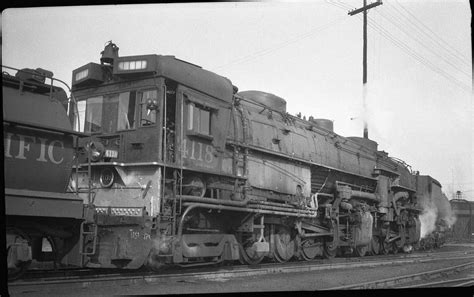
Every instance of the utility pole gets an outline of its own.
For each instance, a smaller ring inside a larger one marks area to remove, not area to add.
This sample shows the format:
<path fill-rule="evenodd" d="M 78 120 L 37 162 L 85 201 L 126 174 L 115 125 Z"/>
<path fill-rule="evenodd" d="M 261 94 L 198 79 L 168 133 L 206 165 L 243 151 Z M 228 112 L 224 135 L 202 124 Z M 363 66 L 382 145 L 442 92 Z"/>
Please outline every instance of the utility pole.
<path fill-rule="evenodd" d="M 367 89 L 366 91 L 367 77 L 367 11 L 372 8 L 373 8 L 382 4 L 381 0 L 367 5 L 367 0 L 363 0 L 363 7 L 348 12 L 348 15 L 352 16 L 357 14 L 363 11 L 363 100 L 364 122 L 364 126 L 363 137 L 368 139 L 368 127 L 366 117 L 366 97 Z"/>

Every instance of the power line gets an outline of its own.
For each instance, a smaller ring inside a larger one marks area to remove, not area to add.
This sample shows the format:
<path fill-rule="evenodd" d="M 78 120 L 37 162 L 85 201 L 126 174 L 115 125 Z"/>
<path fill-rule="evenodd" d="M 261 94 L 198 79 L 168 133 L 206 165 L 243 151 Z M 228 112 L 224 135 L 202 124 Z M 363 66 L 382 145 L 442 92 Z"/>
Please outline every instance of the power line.
<path fill-rule="evenodd" d="M 346 4 L 341 1 L 332 1 L 326 0 L 326 3 L 330 4 L 345 11 L 346 11 L 352 8 L 352 7 L 347 4 Z"/>
<path fill-rule="evenodd" d="M 272 47 L 267 48 L 263 49 L 251 54 L 234 60 L 222 65 L 215 67 L 215 69 L 219 69 L 238 63 L 245 63 L 259 57 L 261 57 L 275 51 L 306 38 L 310 37 L 315 34 L 336 24 L 342 21 L 345 21 L 345 16 L 334 19 L 328 23 L 321 26 L 315 28 L 305 33 L 299 35 L 293 38 L 280 43 Z"/>
<path fill-rule="evenodd" d="M 443 39 L 422 22 L 414 15 L 400 3 L 396 0 L 394 1 L 406 12 L 416 21 L 422 26 L 434 35 L 434 39 L 443 43 L 448 47 L 452 49 L 453 51 L 457 53 L 457 57 L 464 58 L 465 62 L 469 64 L 470 62 L 469 58 L 459 51 L 454 47 Z"/>
<path fill-rule="evenodd" d="M 392 7 L 401 17 L 401 22 L 406 20 L 412 25 L 413 33 L 420 33 L 422 34 L 417 36 L 421 38 L 426 37 L 432 42 L 433 46 L 443 51 L 444 50 L 451 60 L 455 60 L 458 64 L 467 68 L 471 67 L 470 62 L 464 58 L 460 52 L 456 49 L 452 50 L 452 46 L 447 43 L 448 42 L 442 41 L 449 46 L 447 46 L 440 42 L 441 38 L 436 35 L 435 37 L 428 33 L 416 23 L 413 20 L 414 16 L 409 11 L 405 10 L 407 12 L 411 14 L 408 16 L 402 12 L 395 6 L 390 4 L 386 7 Z M 417 19 L 422 25 L 430 30 L 427 26 Z"/>
<path fill-rule="evenodd" d="M 449 80 L 463 90 L 470 93 L 473 89 L 471 87 L 465 84 L 457 78 L 448 73 L 431 62 L 414 50 L 404 42 L 397 38 L 392 34 L 377 23 L 375 20 L 370 19 L 369 26 L 378 31 L 380 35 L 402 50 L 406 52 L 410 56 L 428 68 Z M 326 2 L 338 8 L 345 10 L 352 7 L 339 1 L 337 3 L 326 0 Z"/>
<path fill-rule="evenodd" d="M 417 60 L 424 65 L 449 80 L 456 85 L 465 91 L 471 93 L 471 88 L 451 75 L 445 71 L 441 69 L 409 47 L 407 44 L 394 37 L 392 34 L 372 20 L 369 22 L 369 26 L 379 31 L 379 34 L 391 42 L 398 47 L 403 50 L 412 57 Z"/>
<path fill-rule="evenodd" d="M 419 44 L 427 50 L 441 59 L 446 63 L 453 67 L 453 69 L 457 70 L 468 77 L 471 77 L 471 74 L 460 69 L 455 65 L 454 66 L 453 62 L 447 59 L 442 55 L 435 51 L 434 47 L 430 47 L 428 46 L 418 38 L 414 38 L 412 34 L 405 29 L 404 28 L 403 24 L 397 23 L 393 17 L 391 18 L 386 16 L 380 12 L 376 11 L 378 13 L 384 18 L 393 24 L 401 31 L 406 35 Z"/>
<path fill-rule="evenodd" d="M 406 35 L 432 53 L 437 56 L 451 66 L 456 70 L 464 74 L 469 77 L 471 77 L 471 74 L 461 69 L 455 64 L 459 64 L 459 62 L 454 62 L 451 56 L 449 59 L 443 55 L 438 53 L 435 49 L 442 49 L 442 45 L 434 46 L 429 46 L 424 42 L 420 40 L 423 38 L 415 38 L 413 35 L 414 32 L 416 35 L 416 30 L 412 30 L 408 31 L 405 28 L 407 27 L 405 22 L 399 18 L 394 15 L 390 14 L 389 10 L 384 12 L 391 16 L 386 16 L 377 10 L 380 15 L 396 26 L 399 30 L 406 34 Z M 466 63 L 463 61 L 460 62 L 466 67 Z M 449 53 L 452 55 L 452 53 L 448 52 Z M 417 36 L 420 37 L 420 35 Z"/>

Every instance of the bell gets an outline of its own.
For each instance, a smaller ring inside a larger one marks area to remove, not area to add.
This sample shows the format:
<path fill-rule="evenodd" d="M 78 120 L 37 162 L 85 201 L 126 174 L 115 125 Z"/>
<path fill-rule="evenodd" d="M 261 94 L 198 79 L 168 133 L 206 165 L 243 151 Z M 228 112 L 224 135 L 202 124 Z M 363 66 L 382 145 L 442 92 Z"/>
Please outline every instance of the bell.
<path fill-rule="evenodd" d="M 107 63 L 108 64 L 113 64 L 114 59 L 117 58 L 118 58 L 118 52 L 119 48 L 111 41 L 109 41 L 106 45 L 104 49 L 101 53 L 101 59 L 100 57 L 101 64 Z"/>

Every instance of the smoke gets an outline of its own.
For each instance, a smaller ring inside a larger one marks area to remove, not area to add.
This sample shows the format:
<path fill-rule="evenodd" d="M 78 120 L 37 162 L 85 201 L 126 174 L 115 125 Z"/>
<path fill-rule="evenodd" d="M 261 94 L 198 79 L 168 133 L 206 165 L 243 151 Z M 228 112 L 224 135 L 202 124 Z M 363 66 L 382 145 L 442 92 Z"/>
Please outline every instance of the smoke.
<path fill-rule="evenodd" d="M 429 202 L 422 203 L 423 211 L 419 217 L 421 224 L 420 238 L 424 238 L 436 230 L 437 224 L 445 226 L 449 228 L 456 222 L 456 217 L 447 198 L 444 194 L 435 197 L 440 197 Z"/>
<path fill-rule="evenodd" d="M 420 238 L 424 238 L 431 233 L 436 229 L 436 223 L 438 212 L 437 208 L 432 206 L 425 206 L 423 212 L 419 217 L 421 224 Z"/>
<path fill-rule="evenodd" d="M 438 208 L 439 212 L 439 219 L 443 220 L 448 227 L 451 227 L 456 221 L 456 217 L 452 209 L 448 199 L 444 193 L 442 193 L 442 197 L 439 199 L 435 200 L 436 207 Z"/>

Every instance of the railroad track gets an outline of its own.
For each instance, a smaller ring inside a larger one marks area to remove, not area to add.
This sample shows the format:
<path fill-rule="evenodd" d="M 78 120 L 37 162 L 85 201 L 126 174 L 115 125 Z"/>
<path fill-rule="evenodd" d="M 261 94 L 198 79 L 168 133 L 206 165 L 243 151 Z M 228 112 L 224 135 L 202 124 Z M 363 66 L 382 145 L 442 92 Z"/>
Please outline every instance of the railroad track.
<path fill-rule="evenodd" d="M 78 268 L 61 268 L 56 270 L 33 269 L 28 272 L 22 280 L 17 281 L 11 284 L 34 282 L 35 281 L 55 281 L 63 279 L 98 278 L 104 277 L 141 276 L 152 276 L 158 274 L 152 271 L 140 270 L 106 269 L 88 268 L 90 269 Z M 343 263 L 352 263 L 376 261 L 381 261 L 397 259 L 409 259 L 445 257 L 466 255 L 470 252 L 462 251 L 455 251 L 453 252 L 439 252 L 435 253 L 429 252 L 421 252 L 413 254 L 383 255 L 371 256 L 360 258 L 345 257 L 328 260 L 318 259 L 308 262 L 288 262 L 284 264 L 268 263 L 260 263 L 257 267 L 264 269 L 270 267 L 301 265 L 321 265 L 325 268 L 330 260 L 329 266 L 332 263 L 338 264 Z M 198 268 L 186 268 L 186 272 L 205 272 L 214 271 L 219 268 L 211 266 L 205 266 Z M 235 269 L 255 268 L 255 266 L 241 265 L 233 265 Z M 165 273 L 173 274 L 180 273 L 182 270 L 170 268 Z M 163 275 L 162 272 L 157 275 Z M 469 253 L 474 254 L 474 251 Z"/>
<path fill-rule="evenodd" d="M 346 269 L 364 267 L 373 267 L 417 262 L 421 263 L 451 259 L 465 259 L 469 261 L 469 265 L 474 265 L 474 253 L 463 252 L 451 252 L 423 253 L 399 255 L 390 257 L 384 256 L 378 256 L 359 258 L 338 258 L 334 259 L 330 262 L 327 260 L 322 260 L 311 262 L 293 262 L 282 264 L 267 263 L 256 266 L 243 266 L 245 265 L 214 268 L 195 269 L 191 272 L 189 268 L 184 273 L 181 271 L 174 271 L 164 274 L 158 274 L 147 271 L 139 271 L 88 275 L 89 271 L 82 271 L 77 275 L 72 275 L 37 278 L 17 281 L 9 284 L 9 287 L 12 292 L 18 292 L 27 291 L 33 289 L 40 292 L 43 288 L 66 285 L 72 289 L 77 286 L 78 288 L 100 286 L 106 283 L 114 285 L 124 285 L 142 283 L 151 283 L 163 281 L 173 281 L 192 282 L 203 280 L 244 277 L 278 273 L 305 272 L 338 269 Z M 347 286 L 334 289 L 347 289 L 356 288 L 352 286 Z M 360 284 L 356 287 L 360 288 Z"/>
<path fill-rule="evenodd" d="M 455 265 L 440 269 L 430 270 L 418 273 L 396 277 L 387 278 L 363 283 L 340 286 L 329 288 L 325 290 L 348 290 L 375 289 L 398 288 L 413 288 L 432 287 L 455 286 L 468 286 L 474 284 L 474 276 L 463 278 L 454 279 L 442 281 L 426 282 L 426 280 L 435 279 L 452 275 L 461 271 L 474 268 L 474 261 L 470 261 L 470 262 L 458 265 Z M 402 285 L 405 283 L 415 282 L 416 281 L 422 281 L 422 283 L 410 285 Z M 469 260 L 474 260 L 474 257 L 470 257 Z"/>
<path fill-rule="evenodd" d="M 443 287 L 458 287 L 473 286 L 474 284 L 474 276 L 470 276 L 468 277 L 461 277 L 443 281 L 439 281 L 409 285 L 398 287 L 401 288 L 421 288 L 438 287 L 442 286 Z"/>

